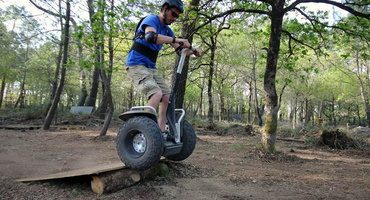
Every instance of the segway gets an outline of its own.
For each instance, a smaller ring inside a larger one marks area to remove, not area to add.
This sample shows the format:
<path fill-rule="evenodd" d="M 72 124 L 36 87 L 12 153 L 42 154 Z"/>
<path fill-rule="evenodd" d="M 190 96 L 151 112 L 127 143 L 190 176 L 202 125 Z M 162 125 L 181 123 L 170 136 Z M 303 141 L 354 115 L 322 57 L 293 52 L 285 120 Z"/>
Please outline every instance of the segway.
<path fill-rule="evenodd" d="M 145 170 L 156 164 L 160 160 L 162 156 L 169 160 L 176 161 L 181 161 L 189 157 L 195 148 L 196 142 L 196 137 L 194 129 L 189 122 L 185 120 L 185 109 L 175 109 L 175 96 L 186 55 L 188 51 L 195 51 L 195 48 L 184 49 L 179 49 L 181 54 L 175 78 L 172 85 L 169 104 L 166 113 L 167 120 L 166 129 L 167 134 L 162 132 L 157 122 L 157 118 L 156 109 L 150 106 L 133 106 L 130 110 L 119 115 L 119 118 L 124 121 L 117 135 L 116 147 L 121 161 L 128 167 L 135 170 Z"/>

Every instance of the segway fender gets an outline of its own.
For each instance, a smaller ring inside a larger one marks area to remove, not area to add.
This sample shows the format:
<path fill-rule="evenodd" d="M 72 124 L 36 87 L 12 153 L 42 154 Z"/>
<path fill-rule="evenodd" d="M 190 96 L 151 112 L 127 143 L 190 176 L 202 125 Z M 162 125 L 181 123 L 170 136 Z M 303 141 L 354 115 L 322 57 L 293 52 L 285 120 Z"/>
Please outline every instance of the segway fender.
<path fill-rule="evenodd" d="M 151 112 L 140 110 L 130 110 L 132 111 L 128 111 L 123 113 L 119 115 L 119 119 L 124 120 L 122 121 L 127 121 L 129 119 L 133 117 L 139 116 L 143 116 L 151 118 L 153 121 L 157 122 L 157 118 L 156 115 Z"/>

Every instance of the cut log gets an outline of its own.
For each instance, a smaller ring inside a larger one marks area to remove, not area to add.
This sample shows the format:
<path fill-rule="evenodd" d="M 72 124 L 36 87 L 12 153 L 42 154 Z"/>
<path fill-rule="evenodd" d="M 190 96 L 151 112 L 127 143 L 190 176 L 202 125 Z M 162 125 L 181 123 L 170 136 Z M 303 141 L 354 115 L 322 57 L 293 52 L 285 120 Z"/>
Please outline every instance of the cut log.
<path fill-rule="evenodd" d="M 160 174 L 161 171 L 167 169 L 167 165 L 163 163 L 159 163 L 145 171 L 139 171 L 133 170 L 128 168 L 110 172 L 107 172 L 95 175 L 92 176 L 91 187 L 94 193 L 100 194 L 113 192 L 132 186 L 140 181 L 142 181 Z"/>
<path fill-rule="evenodd" d="M 91 185 L 92 191 L 98 194 L 104 194 L 102 193 L 112 192 L 131 186 L 140 181 L 141 178 L 139 173 L 135 171 L 128 169 L 124 169 L 122 170 L 114 171 L 92 176 Z"/>

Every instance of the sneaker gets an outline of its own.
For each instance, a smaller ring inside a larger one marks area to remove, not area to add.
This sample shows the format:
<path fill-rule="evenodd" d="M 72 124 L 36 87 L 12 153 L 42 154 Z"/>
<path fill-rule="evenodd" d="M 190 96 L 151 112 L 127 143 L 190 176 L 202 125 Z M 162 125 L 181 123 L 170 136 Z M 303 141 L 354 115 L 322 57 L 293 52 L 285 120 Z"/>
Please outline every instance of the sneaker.
<path fill-rule="evenodd" d="M 162 130 L 162 135 L 165 140 L 166 140 L 167 136 L 169 135 L 169 131 L 167 130 L 163 131 Z"/>
<path fill-rule="evenodd" d="M 172 143 L 177 143 L 175 137 L 174 136 L 169 134 L 169 136 L 168 134 L 166 140 L 169 141 L 174 142 Z"/>
<path fill-rule="evenodd" d="M 171 134 L 170 133 L 168 130 L 166 130 L 162 132 L 163 137 L 166 141 L 170 141 L 176 143 L 175 137 Z"/>

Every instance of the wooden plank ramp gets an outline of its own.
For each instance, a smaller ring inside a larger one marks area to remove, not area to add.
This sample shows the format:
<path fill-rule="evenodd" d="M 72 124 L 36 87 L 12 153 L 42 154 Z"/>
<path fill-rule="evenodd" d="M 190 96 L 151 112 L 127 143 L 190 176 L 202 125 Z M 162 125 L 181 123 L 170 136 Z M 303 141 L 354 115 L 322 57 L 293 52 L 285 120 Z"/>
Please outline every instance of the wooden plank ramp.
<path fill-rule="evenodd" d="M 143 171 L 138 171 L 127 168 L 122 162 L 116 162 L 118 163 L 103 164 L 75 170 L 57 173 L 47 175 L 28 178 L 24 178 L 15 180 L 19 182 L 24 182 L 43 181 L 60 179 L 77 177 L 84 176 L 91 176 L 91 188 L 93 192 L 98 194 L 109 193 L 117 191 L 131 186 L 139 182 L 155 176 L 168 169 L 167 164 L 160 162 L 148 169 Z"/>
<path fill-rule="evenodd" d="M 0 125 L 0 129 L 11 130 L 32 130 L 41 129 L 42 126 L 40 125 L 2 125 L 1 127 Z"/>
<path fill-rule="evenodd" d="M 58 130 L 82 130 L 86 129 L 86 126 L 76 126 L 70 125 L 68 126 L 52 126 L 52 128 L 56 128 Z"/>
<path fill-rule="evenodd" d="M 34 130 L 41 129 L 42 127 L 42 125 L 24 125 L 19 124 L 15 125 L 2 125 L 1 124 L 0 129 L 11 130 Z M 86 129 L 86 126 L 72 125 L 55 125 L 50 127 L 59 130 L 82 130 Z"/>
<path fill-rule="evenodd" d="M 68 171 L 50 174 L 46 175 L 27 178 L 22 178 L 15 181 L 22 182 L 41 181 L 46 180 L 50 180 L 57 179 L 66 178 L 89 175 L 98 174 L 105 172 L 118 170 L 126 168 L 126 166 L 121 162 L 116 162 L 114 163 L 104 164 L 92 166 L 84 168 Z"/>

